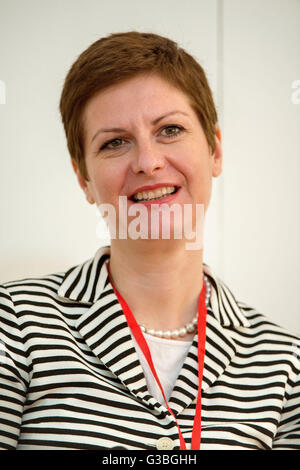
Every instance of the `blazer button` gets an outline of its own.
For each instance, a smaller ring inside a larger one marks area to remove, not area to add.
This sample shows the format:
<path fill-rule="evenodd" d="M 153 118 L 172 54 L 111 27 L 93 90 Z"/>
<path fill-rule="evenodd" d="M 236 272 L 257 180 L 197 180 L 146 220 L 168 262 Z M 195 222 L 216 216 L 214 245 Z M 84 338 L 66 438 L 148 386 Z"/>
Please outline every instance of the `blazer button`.
<path fill-rule="evenodd" d="M 174 444 L 172 440 L 168 437 L 163 437 L 159 439 L 158 438 L 156 445 L 157 449 L 160 450 L 171 450 L 174 448 Z"/>

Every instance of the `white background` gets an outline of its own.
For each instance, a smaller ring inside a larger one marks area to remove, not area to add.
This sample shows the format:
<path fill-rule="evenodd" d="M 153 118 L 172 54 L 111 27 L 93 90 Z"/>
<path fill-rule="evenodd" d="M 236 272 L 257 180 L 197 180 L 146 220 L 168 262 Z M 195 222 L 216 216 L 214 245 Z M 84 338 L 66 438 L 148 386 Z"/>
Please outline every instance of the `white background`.
<path fill-rule="evenodd" d="M 299 276 L 300 272 L 299 224 L 300 188 L 300 105 L 292 102 L 293 82 L 300 79 L 300 0 L 184 0 L 109 0 L 0 0 L 0 79 L 6 85 L 6 102 L 0 105 L 0 282 L 64 271 L 94 255 L 101 243 L 96 233 L 98 217 L 95 207 L 87 203 L 72 170 L 58 109 L 60 94 L 66 73 L 78 55 L 96 39 L 114 32 L 134 30 L 153 32 L 171 37 L 197 58 L 206 71 L 214 94 L 223 136 L 224 161 L 223 174 L 213 181 L 213 196 L 206 220 L 204 260 L 230 288 L 238 299 L 251 305 L 277 323 L 294 332 L 300 332 Z"/>

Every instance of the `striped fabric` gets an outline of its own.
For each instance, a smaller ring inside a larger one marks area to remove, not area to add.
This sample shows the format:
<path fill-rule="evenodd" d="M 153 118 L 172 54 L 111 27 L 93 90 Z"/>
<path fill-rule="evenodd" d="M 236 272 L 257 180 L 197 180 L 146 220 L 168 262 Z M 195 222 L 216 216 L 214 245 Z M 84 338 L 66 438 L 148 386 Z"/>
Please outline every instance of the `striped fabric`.
<path fill-rule="evenodd" d="M 110 254 L 110 247 L 101 247 L 92 259 L 63 273 L 5 283 L 0 290 L 0 449 L 110 449 L 155 450 L 159 438 L 168 437 L 174 441 L 175 449 L 179 449 L 178 431 L 174 419 L 165 407 L 149 394 L 143 372 L 124 315 L 108 278 L 106 262 Z M 213 287 L 207 318 L 207 336 L 205 362 L 202 390 L 202 422 L 201 449 L 266 449 L 300 449 L 300 339 L 274 324 L 253 308 L 237 300 L 228 288 L 207 266 L 203 267 Z M 169 404 L 176 416 L 188 447 L 191 439 L 197 389 L 197 335 L 196 335 L 175 385 Z"/>

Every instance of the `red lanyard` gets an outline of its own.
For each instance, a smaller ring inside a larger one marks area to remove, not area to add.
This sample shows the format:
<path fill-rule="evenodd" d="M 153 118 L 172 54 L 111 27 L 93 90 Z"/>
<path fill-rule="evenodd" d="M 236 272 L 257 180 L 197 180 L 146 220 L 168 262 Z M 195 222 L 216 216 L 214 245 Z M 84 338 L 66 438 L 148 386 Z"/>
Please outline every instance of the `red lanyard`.
<path fill-rule="evenodd" d="M 198 306 L 198 388 L 196 408 L 192 434 L 191 450 L 200 450 L 201 430 L 201 387 L 203 375 L 206 334 L 206 319 L 207 311 L 205 303 L 205 284 L 203 281 L 203 285 L 199 299 Z M 180 444 L 180 450 L 186 450 L 186 445 L 184 440 L 178 423 L 173 412 L 169 406 L 154 366 L 149 348 L 142 332 L 136 320 L 129 307 L 123 298 L 113 285 L 109 269 L 109 263 L 107 264 L 108 274 L 110 282 L 116 294 L 125 316 L 133 335 L 145 357 L 148 363 L 152 373 L 160 389 L 166 404 L 168 410 L 174 418 L 178 429 Z"/>

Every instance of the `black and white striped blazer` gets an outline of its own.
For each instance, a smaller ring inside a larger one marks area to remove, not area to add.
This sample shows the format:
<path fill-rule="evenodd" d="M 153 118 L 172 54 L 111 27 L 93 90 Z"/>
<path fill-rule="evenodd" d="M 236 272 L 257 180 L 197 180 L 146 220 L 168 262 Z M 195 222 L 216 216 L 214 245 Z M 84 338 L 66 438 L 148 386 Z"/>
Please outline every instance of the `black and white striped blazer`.
<path fill-rule="evenodd" d="M 174 449 L 179 449 L 179 435 L 174 419 L 167 409 L 149 394 L 143 372 L 122 310 L 108 278 L 106 262 L 109 258 L 110 247 L 101 247 L 92 259 L 63 273 L 5 283 L 0 289 L 0 449 L 112 449 L 118 447 L 135 450 L 155 450 L 159 438 L 168 437 L 174 442 Z M 225 284 L 204 263 L 204 270 L 213 286 L 207 318 L 207 335 L 204 372 L 202 388 L 202 420 L 201 449 L 300 449 L 300 384 L 299 379 L 300 339 L 274 324 L 253 308 L 237 300 Z M 188 447 L 191 439 L 197 388 L 197 333 L 171 395 L 169 404 L 176 416 Z"/>

